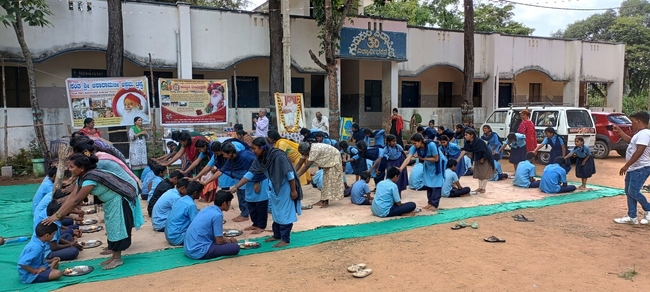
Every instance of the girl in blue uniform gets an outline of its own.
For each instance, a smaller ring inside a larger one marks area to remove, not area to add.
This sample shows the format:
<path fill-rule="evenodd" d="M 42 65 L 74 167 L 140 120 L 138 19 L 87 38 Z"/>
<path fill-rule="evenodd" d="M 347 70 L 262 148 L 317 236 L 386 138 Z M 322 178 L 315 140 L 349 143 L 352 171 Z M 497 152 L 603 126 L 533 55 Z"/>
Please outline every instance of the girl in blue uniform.
<path fill-rule="evenodd" d="M 489 125 L 484 125 L 482 128 L 484 134 L 481 137 L 481 139 L 487 142 L 488 147 L 492 153 L 493 155 L 498 153 L 499 159 L 502 159 L 502 143 L 498 134 L 494 133 Z"/>
<path fill-rule="evenodd" d="M 433 141 L 425 141 L 424 137 L 420 134 L 414 134 L 411 138 L 412 145 L 408 155 L 400 167 L 400 170 L 404 170 L 410 161 L 414 158 L 420 158 L 423 162 L 423 173 L 424 185 L 427 190 L 428 205 L 423 208 L 433 212 L 438 209 L 440 200 L 442 195 L 442 190 L 443 182 L 445 177 L 444 173 L 447 159 L 444 155 L 439 155 L 438 148 Z"/>
<path fill-rule="evenodd" d="M 586 185 L 587 179 L 596 173 L 594 158 L 591 154 L 590 150 L 588 146 L 584 145 L 584 139 L 581 137 L 575 137 L 575 148 L 568 154 L 565 157 L 567 160 L 572 157 L 576 157 L 576 169 L 575 173 L 576 177 L 581 178 L 582 182 L 581 186 L 578 187 L 578 189 L 586 189 Z"/>
<path fill-rule="evenodd" d="M 557 134 L 554 128 L 549 127 L 544 130 L 546 137 L 539 146 L 535 149 L 534 153 L 537 155 L 539 149 L 543 147 L 550 146 L 552 147 L 550 152 L 549 163 L 553 163 L 557 157 L 566 157 L 566 145 L 564 139 Z M 570 170 L 570 163 L 563 165 L 568 174 Z"/>

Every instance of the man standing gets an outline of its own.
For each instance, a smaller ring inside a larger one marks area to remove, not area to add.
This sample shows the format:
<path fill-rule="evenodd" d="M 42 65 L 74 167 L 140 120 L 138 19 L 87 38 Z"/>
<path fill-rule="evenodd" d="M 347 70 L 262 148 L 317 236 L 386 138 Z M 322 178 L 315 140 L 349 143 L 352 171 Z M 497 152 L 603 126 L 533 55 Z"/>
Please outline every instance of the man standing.
<path fill-rule="evenodd" d="M 320 112 L 316 112 L 316 116 L 312 121 L 312 129 L 316 129 L 329 133 L 329 124 L 328 119 L 327 117 L 323 117 L 321 113 Z"/>
<path fill-rule="evenodd" d="M 269 120 L 266 116 L 266 110 L 264 109 L 260 109 L 258 118 L 253 119 L 254 124 L 255 122 L 256 130 L 256 136 L 259 137 L 267 137 L 268 130 L 269 124 Z"/>
<path fill-rule="evenodd" d="M 620 170 L 619 175 L 625 175 L 625 192 L 627 197 L 628 215 L 621 218 L 614 219 L 615 223 L 624 224 L 639 224 L 637 217 L 637 204 L 641 205 L 646 214 L 640 221 L 641 224 L 648 224 L 650 220 L 650 204 L 647 199 L 641 192 L 642 186 L 650 175 L 650 147 L 647 146 L 650 142 L 650 129 L 648 129 L 648 124 L 650 120 L 650 114 L 644 111 L 631 114 L 630 119 L 635 133 L 631 138 L 618 127 L 614 125 L 614 130 L 624 141 L 629 143 L 626 152 L 626 163 Z"/>

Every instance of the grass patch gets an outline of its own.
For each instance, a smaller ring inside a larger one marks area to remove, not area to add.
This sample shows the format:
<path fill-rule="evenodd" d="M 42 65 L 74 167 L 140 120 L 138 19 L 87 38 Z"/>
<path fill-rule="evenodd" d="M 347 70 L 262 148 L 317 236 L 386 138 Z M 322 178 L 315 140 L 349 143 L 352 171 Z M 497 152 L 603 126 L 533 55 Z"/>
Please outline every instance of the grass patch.
<path fill-rule="evenodd" d="M 621 278 L 632 281 L 634 277 L 638 275 L 638 272 L 634 269 L 636 268 L 632 268 L 632 269 L 626 271 L 618 275 Z"/>

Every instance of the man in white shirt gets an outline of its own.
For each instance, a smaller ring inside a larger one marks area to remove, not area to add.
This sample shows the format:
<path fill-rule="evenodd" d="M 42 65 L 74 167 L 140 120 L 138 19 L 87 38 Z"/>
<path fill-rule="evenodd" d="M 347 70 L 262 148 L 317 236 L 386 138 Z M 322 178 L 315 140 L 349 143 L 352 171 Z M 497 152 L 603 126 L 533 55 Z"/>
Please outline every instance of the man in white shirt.
<path fill-rule="evenodd" d="M 259 137 L 267 137 L 268 130 L 269 124 L 269 119 L 265 116 L 266 114 L 266 110 L 262 108 L 259 112 L 259 117 L 252 120 L 255 124 L 256 128 L 256 136 Z"/>
<path fill-rule="evenodd" d="M 328 119 L 327 117 L 323 117 L 321 113 L 320 112 L 316 112 L 316 116 L 312 121 L 312 129 L 318 129 L 324 132 L 329 133 L 329 124 Z"/>
<path fill-rule="evenodd" d="M 650 113 L 643 111 L 632 114 L 630 117 L 635 134 L 631 137 L 626 134 L 618 127 L 614 125 L 614 132 L 617 132 L 622 139 L 629 143 L 626 152 L 626 163 L 620 170 L 620 176 L 625 175 L 625 192 L 627 197 L 628 211 L 628 215 L 624 217 L 614 219 L 615 223 L 624 224 L 639 224 L 637 217 L 637 204 L 641 205 L 646 214 L 640 221 L 641 224 L 650 224 L 650 204 L 647 199 L 641 192 L 642 186 L 650 175 L 650 147 L 647 146 L 650 144 L 650 130 L 647 128 L 650 121 Z"/>

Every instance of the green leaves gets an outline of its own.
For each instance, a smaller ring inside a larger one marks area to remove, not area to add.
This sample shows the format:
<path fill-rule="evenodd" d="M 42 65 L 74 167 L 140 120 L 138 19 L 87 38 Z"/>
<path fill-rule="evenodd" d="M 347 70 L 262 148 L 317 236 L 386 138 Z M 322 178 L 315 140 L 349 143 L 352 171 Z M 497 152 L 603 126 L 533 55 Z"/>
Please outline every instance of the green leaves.
<path fill-rule="evenodd" d="M 431 10 L 427 6 L 422 4 L 417 0 L 404 0 L 406 1 L 388 2 L 384 3 L 383 1 L 377 2 L 365 8 L 364 13 L 369 16 L 381 17 L 407 20 L 409 25 L 418 26 L 424 26 L 433 22 Z"/>
<path fill-rule="evenodd" d="M 30 26 L 38 26 L 42 27 L 52 25 L 45 17 L 52 15 L 48 4 L 43 0 L 0 0 L 0 6 L 6 11 L 0 13 L 0 20 L 4 25 L 8 27 L 15 23 L 18 17 L 19 17 Z"/>
<path fill-rule="evenodd" d="M 512 20 L 514 15 L 513 11 L 515 7 L 510 4 L 502 6 L 498 6 L 493 4 L 487 4 L 481 3 L 476 8 L 474 18 L 476 31 L 491 32 L 496 32 L 514 35 L 531 35 L 535 29 L 527 27 L 522 23 Z"/>

